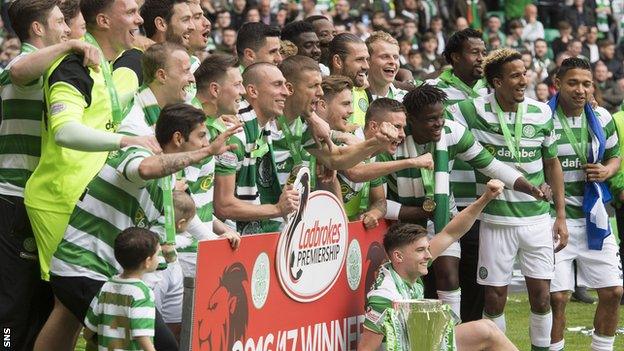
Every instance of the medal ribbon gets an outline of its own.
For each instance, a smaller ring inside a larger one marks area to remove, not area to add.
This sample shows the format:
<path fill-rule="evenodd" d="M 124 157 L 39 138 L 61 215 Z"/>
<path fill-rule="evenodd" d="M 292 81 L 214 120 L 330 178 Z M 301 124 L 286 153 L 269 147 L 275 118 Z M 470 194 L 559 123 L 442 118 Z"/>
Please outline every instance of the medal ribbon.
<path fill-rule="evenodd" d="M 512 137 L 508 126 L 504 118 L 504 114 L 495 98 L 493 106 L 497 115 L 503 136 L 505 140 L 506 145 L 511 153 L 513 159 L 515 159 L 517 163 L 521 163 L 520 154 L 520 143 L 522 136 L 522 122 L 524 110 L 524 104 L 520 103 L 518 105 L 514 125 L 514 136 Z"/>
<path fill-rule="evenodd" d="M 284 137 L 293 157 L 294 165 L 298 165 L 302 164 L 302 158 L 300 145 L 302 133 L 302 122 L 300 118 L 298 118 L 294 121 L 295 125 L 295 134 L 293 135 L 288 125 L 284 116 L 281 115 L 277 118 L 280 128 L 284 134 Z"/>
<path fill-rule="evenodd" d="M 431 170 L 422 168 L 420 169 L 423 186 L 425 192 L 426 198 L 433 200 L 434 196 L 434 174 L 435 170 Z M 430 142 L 428 146 L 430 154 L 434 157 L 434 143 Z"/>
<path fill-rule="evenodd" d="M 559 120 L 563 130 L 575 153 L 583 164 L 587 164 L 588 155 L 587 151 L 588 139 L 589 141 L 587 120 L 584 111 L 581 117 L 581 139 L 579 143 L 571 128 L 568 119 L 563 112 L 560 106 L 558 106 L 556 112 L 557 116 Z"/>
<path fill-rule="evenodd" d="M 408 300 L 422 298 L 420 295 L 419 297 L 417 289 L 411 286 L 400 277 L 395 271 L 389 263 L 388 265 L 388 269 L 390 272 L 393 280 L 398 291 L 404 299 Z M 413 284 L 416 285 L 418 284 Z"/>
<path fill-rule="evenodd" d="M 175 174 L 164 177 L 159 179 L 160 186 L 162 190 L 163 196 L 163 202 L 165 221 L 165 232 L 166 236 L 165 240 L 165 244 L 175 244 L 175 236 L 176 232 L 175 227 L 175 217 L 172 191 L 173 193 L 173 185 L 176 179 Z"/>
<path fill-rule="evenodd" d="M 111 65 L 105 58 L 102 50 L 99 45 L 95 39 L 88 31 L 85 35 L 85 41 L 90 44 L 94 46 L 99 50 L 100 54 L 100 68 L 103 74 L 106 85 L 107 86 L 111 102 L 112 114 L 112 120 L 115 127 L 121 122 L 123 117 L 116 89 L 115 88 L 112 76 L 112 70 Z"/>

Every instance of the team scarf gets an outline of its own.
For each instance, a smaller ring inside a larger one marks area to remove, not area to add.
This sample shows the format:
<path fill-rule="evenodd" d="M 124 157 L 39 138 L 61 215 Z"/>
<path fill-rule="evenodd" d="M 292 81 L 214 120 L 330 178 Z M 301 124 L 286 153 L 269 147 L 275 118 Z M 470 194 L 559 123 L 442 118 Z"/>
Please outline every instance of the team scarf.
<path fill-rule="evenodd" d="M 439 233 L 449 221 L 450 217 L 449 193 L 449 159 L 448 155 L 447 142 L 444 129 L 441 139 L 435 143 L 433 152 L 434 166 L 434 195 L 433 199 L 436 203 L 436 207 L 434 211 L 434 223 L 435 233 Z M 409 135 L 401 145 L 403 149 L 403 155 L 412 158 L 419 156 L 417 151 L 415 142 L 413 136 Z M 416 194 L 417 185 L 423 179 L 412 178 L 413 194 Z"/>
<path fill-rule="evenodd" d="M 602 250 L 604 239 L 610 235 L 611 231 L 609 221 L 609 216 L 606 210 L 605 203 L 610 201 L 612 197 L 606 182 L 593 182 L 585 181 L 584 196 L 582 205 L 582 209 L 585 214 L 586 219 L 588 246 L 590 250 Z M 603 161 L 606 147 L 606 137 L 599 120 L 590 104 L 586 103 L 584 109 L 588 124 L 591 140 L 588 152 L 588 163 L 599 163 Z M 559 97 L 559 92 L 548 102 L 553 118 L 557 118 L 556 113 Z"/>

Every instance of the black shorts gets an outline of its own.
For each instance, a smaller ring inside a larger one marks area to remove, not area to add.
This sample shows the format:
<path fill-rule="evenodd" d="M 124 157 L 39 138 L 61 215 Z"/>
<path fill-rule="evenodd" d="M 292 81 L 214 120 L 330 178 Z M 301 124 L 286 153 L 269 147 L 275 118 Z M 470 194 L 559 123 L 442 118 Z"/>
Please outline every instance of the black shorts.
<path fill-rule="evenodd" d="M 105 282 L 83 277 L 67 277 L 51 275 L 50 282 L 54 294 L 60 301 L 83 325 L 85 317 L 92 300 L 97 294 Z"/>

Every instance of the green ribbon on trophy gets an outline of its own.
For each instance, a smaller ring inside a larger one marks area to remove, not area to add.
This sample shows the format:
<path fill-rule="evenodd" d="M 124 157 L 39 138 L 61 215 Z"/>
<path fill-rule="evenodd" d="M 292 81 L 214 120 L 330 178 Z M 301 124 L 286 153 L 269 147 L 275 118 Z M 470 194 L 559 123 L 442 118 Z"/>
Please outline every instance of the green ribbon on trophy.
<path fill-rule="evenodd" d="M 425 193 L 425 199 L 422 205 L 423 210 L 430 212 L 434 212 L 436 208 L 437 204 L 434 199 L 434 179 L 435 175 L 433 170 L 421 168 L 421 176 Z M 429 152 L 434 155 L 434 142 L 429 143 Z"/>
<path fill-rule="evenodd" d="M 574 134 L 570 126 L 567 118 L 563 112 L 560 106 L 558 106 L 556 112 L 557 116 L 559 120 L 563 130 L 575 153 L 581 162 L 581 164 L 587 164 L 588 160 L 588 153 L 587 149 L 589 140 L 589 138 L 587 119 L 584 112 L 581 116 L 581 128 L 580 143 Z"/>
<path fill-rule="evenodd" d="M 409 285 L 398 275 L 389 264 L 388 267 L 394 283 L 403 300 L 393 302 L 393 307 L 387 309 L 384 321 L 386 349 L 388 351 L 455 351 L 454 325 L 450 307 L 438 300 L 431 300 L 423 299 L 424 289 L 419 281 Z"/>
<path fill-rule="evenodd" d="M 102 50 L 96 40 L 91 34 L 87 32 L 84 37 L 86 42 L 96 47 L 100 54 L 100 67 L 110 96 L 112 115 L 112 121 L 107 124 L 107 129 L 114 130 L 121 122 L 123 118 L 123 112 L 119 100 L 112 76 L 112 68 L 110 63 L 105 58 Z"/>
<path fill-rule="evenodd" d="M 170 245 L 174 250 L 162 250 L 161 253 L 164 260 L 159 260 L 158 269 L 161 270 L 166 268 L 168 263 L 174 262 L 176 260 L 177 254 L 174 247 L 175 243 L 176 230 L 175 221 L 175 213 L 173 201 L 173 189 L 176 179 L 176 175 L 175 174 L 158 179 L 159 185 L 162 191 L 164 215 L 165 236 L 163 244 Z"/>
<path fill-rule="evenodd" d="M 522 167 L 522 162 L 520 154 L 520 144 L 522 137 L 522 130 L 523 126 L 522 123 L 525 105 L 522 103 L 518 103 L 515 121 L 514 122 L 514 133 L 513 137 L 504 117 L 504 113 L 501 108 L 498 102 L 494 102 L 494 107 L 500 126 L 506 145 L 515 161 L 514 163 L 516 168 L 521 172 L 526 174 Z"/>

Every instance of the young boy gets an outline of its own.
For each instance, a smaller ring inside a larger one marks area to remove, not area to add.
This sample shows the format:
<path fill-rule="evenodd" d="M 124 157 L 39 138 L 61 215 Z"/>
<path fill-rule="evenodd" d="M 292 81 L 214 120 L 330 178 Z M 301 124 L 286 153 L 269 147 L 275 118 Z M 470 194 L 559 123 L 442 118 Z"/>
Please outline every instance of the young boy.
<path fill-rule="evenodd" d="M 103 285 L 100 291 L 92 301 L 84 321 L 86 328 L 84 334 L 89 349 L 143 350 L 150 351 L 155 350 L 153 343 L 155 320 L 155 307 L 154 294 L 150 288 L 141 280 L 144 273 L 152 272 L 157 268 L 160 245 L 156 234 L 148 230 L 136 227 L 131 227 L 121 232 L 114 241 L 114 252 L 115 258 L 124 270 L 120 275 L 113 277 Z"/>

